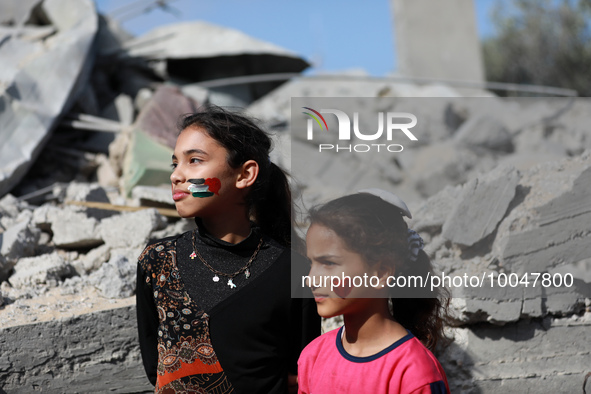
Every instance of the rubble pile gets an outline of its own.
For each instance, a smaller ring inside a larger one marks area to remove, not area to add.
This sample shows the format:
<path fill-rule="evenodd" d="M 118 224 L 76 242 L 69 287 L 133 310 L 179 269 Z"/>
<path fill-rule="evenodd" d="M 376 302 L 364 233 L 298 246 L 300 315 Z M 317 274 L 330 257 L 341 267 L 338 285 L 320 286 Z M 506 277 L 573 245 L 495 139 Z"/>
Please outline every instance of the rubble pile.
<path fill-rule="evenodd" d="M 496 279 L 500 275 L 532 273 L 573 274 L 573 286 L 454 289 L 451 310 L 453 317 L 452 342 L 439 352 L 453 392 L 484 393 L 580 390 L 591 353 L 591 277 L 590 206 L 591 174 L 590 102 L 561 100 L 507 101 L 486 92 L 472 92 L 480 98 L 467 99 L 451 87 L 433 84 L 424 86 L 348 75 L 289 78 L 305 69 L 307 62 L 290 52 L 231 30 L 199 22 L 161 28 L 141 37 L 131 37 L 105 16 L 97 14 L 90 0 L 32 0 L 0 4 L 0 58 L 7 66 L 0 70 L 0 277 L 0 382 L 4 391 L 30 392 L 40 388 L 56 391 L 109 391 L 126 393 L 150 391 L 138 353 L 134 302 L 136 258 L 148 241 L 190 230 L 195 224 L 176 215 L 168 184 L 170 160 L 178 117 L 205 103 L 243 106 L 275 134 L 274 162 L 289 168 L 290 159 L 302 161 L 317 147 L 290 131 L 290 97 L 395 97 L 397 103 L 405 103 L 426 124 L 420 143 L 394 158 L 382 155 L 327 155 L 326 163 L 295 174 L 303 193 L 303 206 L 358 189 L 379 185 L 400 195 L 408 204 L 415 218 L 409 225 L 421 234 L 439 273 L 481 275 Z M 362 179 L 365 184 L 345 185 L 340 179 Z M 185 44 L 193 35 L 201 40 L 197 46 Z"/>

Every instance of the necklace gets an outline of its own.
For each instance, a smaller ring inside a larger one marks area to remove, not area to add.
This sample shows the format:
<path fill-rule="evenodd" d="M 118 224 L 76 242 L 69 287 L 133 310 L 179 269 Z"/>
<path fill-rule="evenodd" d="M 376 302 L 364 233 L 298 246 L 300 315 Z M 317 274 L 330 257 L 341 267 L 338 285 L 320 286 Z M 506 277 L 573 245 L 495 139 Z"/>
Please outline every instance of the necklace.
<path fill-rule="evenodd" d="M 245 266 L 244 266 L 237 271 L 231 274 L 224 273 L 212 267 L 201 255 L 198 250 L 196 246 L 196 230 L 192 233 L 193 253 L 189 257 L 193 258 L 198 257 L 201 261 L 208 269 L 214 273 L 212 280 L 217 283 L 220 279 L 220 276 L 227 277 L 228 279 L 227 284 L 231 289 L 236 288 L 236 284 L 233 283 L 233 278 L 240 274 L 244 272 L 246 280 L 250 277 L 250 273 L 249 268 L 256 257 L 263 243 L 263 238 L 261 237 L 257 247 Z"/>

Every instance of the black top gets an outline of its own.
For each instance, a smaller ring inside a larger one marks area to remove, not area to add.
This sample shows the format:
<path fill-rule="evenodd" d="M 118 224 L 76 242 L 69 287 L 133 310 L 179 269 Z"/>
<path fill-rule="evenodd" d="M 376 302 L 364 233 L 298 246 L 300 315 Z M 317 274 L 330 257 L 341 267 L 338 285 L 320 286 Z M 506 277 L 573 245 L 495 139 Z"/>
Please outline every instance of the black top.
<path fill-rule="evenodd" d="M 213 375 L 218 381 L 240 393 L 284 393 L 287 389 L 287 372 L 296 373 L 299 354 L 305 345 L 320 334 L 320 322 L 313 299 L 291 299 L 290 294 L 290 272 L 293 266 L 305 270 L 303 260 L 292 263 L 291 253 L 253 227 L 250 236 L 238 244 L 229 244 L 211 236 L 200 226 L 197 231 L 196 246 L 206 262 L 219 271 L 231 273 L 243 267 L 251 256 L 262 235 L 264 243 L 251 266 L 249 279 L 242 273 L 233 279 L 236 289 L 226 285 L 227 278 L 220 277 L 218 283 L 212 280 L 214 274 L 197 258 L 190 259 L 193 250 L 191 232 L 186 233 L 150 244 L 142 254 L 138 266 L 137 309 L 140 346 L 145 369 L 149 379 L 154 385 L 167 372 L 167 378 L 194 361 L 181 358 L 190 349 L 195 352 L 207 349 L 206 369 L 211 372 L 218 366 Z M 201 348 L 190 348 L 188 339 L 199 335 Z M 180 324 L 176 316 L 186 315 Z M 193 376 L 203 377 L 196 374 L 185 378 L 184 384 Z M 176 356 L 188 364 L 177 363 Z M 191 382 L 201 381 L 195 377 Z"/>

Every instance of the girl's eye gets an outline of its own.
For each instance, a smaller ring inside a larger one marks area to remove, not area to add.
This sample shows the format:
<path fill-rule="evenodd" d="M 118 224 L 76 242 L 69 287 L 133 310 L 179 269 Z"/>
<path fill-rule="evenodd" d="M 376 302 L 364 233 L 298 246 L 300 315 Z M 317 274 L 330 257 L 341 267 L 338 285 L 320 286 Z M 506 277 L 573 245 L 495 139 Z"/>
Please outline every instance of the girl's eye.
<path fill-rule="evenodd" d="M 331 261 L 324 260 L 320 262 L 323 265 L 328 266 L 332 266 L 337 265 L 337 264 Z"/>
<path fill-rule="evenodd" d="M 172 170 L 176 169 L 177 165 L 177 163 L 173 163 L 172 162 L 171 167 Z"/>
<path fill-rule="evenodd" d="M 199 163 L 202 161 L 198 158 L 191 158 L 190 161 L 190 163 Z"/>

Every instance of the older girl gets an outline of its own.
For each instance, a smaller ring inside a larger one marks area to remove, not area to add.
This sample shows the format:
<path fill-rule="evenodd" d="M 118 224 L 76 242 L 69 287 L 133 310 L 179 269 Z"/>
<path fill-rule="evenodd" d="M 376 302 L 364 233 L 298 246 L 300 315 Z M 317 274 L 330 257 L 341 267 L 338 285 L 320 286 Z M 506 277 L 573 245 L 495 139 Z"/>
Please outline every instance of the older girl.
<path fill-rule="evenodd" d="M 208 107 L 183 119 L 172 159 L 172 196 L 180 217 L 194 217 L 197 224 L 196 230 L 150 243 L 140 255 L 138 266 L 137 311 L 140 344 L 145 370 L 157 393 L 285 393 L 288 388 L 288 373 L 296 374 L 296 361 L 302 347 L 319 333 L 319 319 L 312 308 L 306 308 L 305 301 L 290 299 L 290 274 L 291 200 L 286 174 L 269 160 L 270 138 L 247 116 L 214 107 Z"/>

